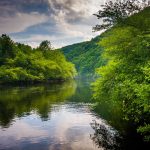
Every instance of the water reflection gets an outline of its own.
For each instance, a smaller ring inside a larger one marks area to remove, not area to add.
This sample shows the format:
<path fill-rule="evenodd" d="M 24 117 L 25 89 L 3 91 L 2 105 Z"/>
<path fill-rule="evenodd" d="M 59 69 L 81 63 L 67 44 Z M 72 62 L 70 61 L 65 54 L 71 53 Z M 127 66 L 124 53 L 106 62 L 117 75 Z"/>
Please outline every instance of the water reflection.
<path fill-rule="evenodd" d="M 127 123 L 122 120 L 122 115 L 121 106 L 119 103 L 107 102 L 103 102 L 96 105 L 92 98 L 89 82 L 79 82 L 72 81 L 59 85 L 43 85 L 23 87 L 1 87 L 0 90 L 0 150 L 70 150 L 103 150 L 116 149 L 123 150 L 143 148 L 145 147 L 139 146 L 141 143 L 137 140 L 137 136 L 131 132 L 132 128 Z M 119 133 L 124 136 L 120 139 Z M 136 143 L 138 146 L 135 146 Z"/>
<path fill-rule="evenodd" d="M 50 114 L 51 115 L 51 119 L 43 122 L 38 115 L 34 114 L 35 113 L 28 115 L 30 116 L 20 118 L 16 118 L 12 125 L 8 128 L 3 130 L 0 130 L 0 147 L 7 150 L 11 149 L 12 150 L 24 149 L 41 150 L 68 150 L 76 150 L 80 149 L 87 150 L 98 150 L 98 149 L 93 143 L 89 135 L 94 133 L 89 123 L 94 119 L 96 119 L 94 115 L 91 114 L 89 109 L 89 105 L 82 105 L 82 104 L 78 107 L 78 111 L 74 111 L 76 110 L 76 105 L 74 108 L 74 104 L 70 103 L 71 104 L 55 105 L 52 106 L 52 110 Z M 53 110 L 57 110 L 58 111 L 53 111 Z"/>
<path fill-rule="evenodd" d="M 81 83 L 77 85 L 74 81 L 69 82 L 61 85 L 41 85 L 30 87 L 8 87 L 4 88 L 4 87 L 0 89 L 0 150 L 39 150 L 78 150 L 76 149 L 85 150 L 96 150 L 98 149 L 90 138 L 90 134 L 93 134 L 93 130 L 90 125 L 93 119 L 96 119 L 96 116 L 90 111 L 91 105 L 91 94 L 89 90 L 89 84 L 83 84 Z"/>
<path fill-rule="evenodd" d="M 43 121 L 45 120 L 46 121 L 50 116 L 49 117 L 49 112 L 51 112 L 51 108 L 53 104 L 62 103 L 64 102 L 75 93 L 77 84 L 73 81 L 71 81 L 60 85 L 52 84 L 54 85 L 42 85 L 30 87 L 14 87 L 16 88 L 1 87 L 0 92 L 0 125 L 3 127 L 9 127 L 9 126 L 15 117 L 21 117 L 27 115 L 28 115 L 32 112 L 36 113 L 40 116 Z"/>
<path fill-rule="evenodd" d="M 141 136 L 138 134 L 137 133 L 135 124 L 124 119 L 124 115 L 122 109 L 122 103 L 121 105 L 120 101 L 114 101 L 116 102 L 109 100 L 110 101 L 105 101 L 99 100 L 93 109 L 93 110 L 99 117 L 104 119 L 108 121 L 106 122 L 118 131 L 114 133 L 116 134 L 115 135 L 111 134 L 110 130 L 101 124 L 93 123 L 92 126 L 93 130 L 94 128 L 94 133 L 91 138 L 95 143 L 96 145 L 100 146 L 104 145 L 102 146 L 107 150 L 111 149 L 118 150 L 132 150 L 134 149 L 139 150 L 144 149 L 142 150 L 147 150 L 147 147 L 150 147 L 150 143 L 147 143 L 143 141 L 142 136 Z"/>
<path fill-rule="evenodd" d="M 107 120 L 108 123 L 120 132 L 124 134 L 126 128 L 128 128 L 129 122 L 125 120 L 124 121 L 124 117 L 122 109 L 123 108 L 121 103 L 118 101 L 119 102 L 110 101 L 106 101 L 98 100 L 96 104 L 93 108 L 93 110 L 97 115 L 98 113 L 98 116 L 106 120 Z"/>
<path fill-rule="evenodd" d="M 90 136 L 91 138 L 94 142 L 99 148 L 102 147 L 103 147 L 104 150 L 119 150 L 120 148 L 119 142 L 121 139 L 121 138 L 118 132 L 109 126 L 105 124 L 100 123 L 102 124 L 100 124 L 95 121 L 94 120 L 91 124 L 91 126 L 94 130 L 94 133 Z"/>

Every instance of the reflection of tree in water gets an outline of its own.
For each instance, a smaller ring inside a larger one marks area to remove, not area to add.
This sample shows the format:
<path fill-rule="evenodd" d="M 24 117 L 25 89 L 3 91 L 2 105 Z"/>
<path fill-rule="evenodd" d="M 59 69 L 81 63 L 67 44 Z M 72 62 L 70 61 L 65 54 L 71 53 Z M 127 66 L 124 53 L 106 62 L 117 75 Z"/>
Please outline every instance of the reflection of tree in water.
<path fill-rule="evenodd" d="M 53 106 L 53 104 L 58 104 L 64 102 L 74 94 L 76 90 L 76 83 L 73 81 L 69 81 L 62 84 L 41 85 L 36 86 L 24 87 L 11 87 L 13 88 L 8 87 L 4 88 L 0 88 L 0 125 L 3 127 L 9 127 L 9 126 L 15 117 L 21 117 L 25 115 L 29 115 L 33 111 L 37 113 L 41 118 L 44 121 L 48 119 L 50 113 Z"/>
<path fill-rule="evenodd" d="M 98 147 L 99 148 L 103 148 L 105 150 L 119 150 L 119 144 L 120 146 L 119 142 L 121 138 L 120 137 L 118 132 L 112 129 L 108 126 L 104 124 L 100 124 L 95 121 L 94 120 L 91 124 L 92 129 L 93 127 L 94 133 L 90 135 L 90 137 Z"/>

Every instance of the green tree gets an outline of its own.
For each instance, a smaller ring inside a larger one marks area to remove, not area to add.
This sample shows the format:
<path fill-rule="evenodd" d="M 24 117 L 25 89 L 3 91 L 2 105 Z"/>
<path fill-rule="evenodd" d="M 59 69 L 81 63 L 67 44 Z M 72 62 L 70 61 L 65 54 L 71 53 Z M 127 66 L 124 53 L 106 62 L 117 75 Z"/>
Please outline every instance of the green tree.
<path fill-rule="evenodd" d="M 52 49 L 52 47 L 50 41 L 46 40 L 44 42 L 43 40 L 40 44 L 39 49 L 43 51 L 53 50 Z"/>
<path fill-rule="evenodd" d="M 52 49 L 49 41 L 43 41 L 38 48 L 34 49 L 27 45 L 22 44 L 13 42 L 10 38 L 10 37 L 6 35 L 2 35 L 2 37 L 0 37 L 0 51 L 1 55 L 0 76 L 0 83 L 9 82 L 46 82 L 50 80 L 57 81 L 65 80 L 73 78 L 76 76 L 76 71 L 74 65 L 66 60 L 64 56 L 60 51 L 56 50 L 50 50 Z"/>
<path fill-rule="evenodd" d="M 118 24 L 109 30 L 104 34 L 105 36 L 100 43 L 101 46 L 104 47 L 104 56 L 109 60 L 107 65 L 99 69 L 98 73 L 100 77 L 94 84 L 94 89 L 95 93 L 94 96 L 101 101 L 114 101 L 114 103 L 120 103 L 124 114 L 124 119 L 130 120 L 134 122 L 137 127 L 137 131 L 141 133 L 144 136 L 145 140 L 150 141 L 150 129 L 149 131 L 150 123 L 150 118 L 149 120 L 150 112 L 150 100 L 149 102 L 150 94 L 150 82 L 149 78 L 150 62 L 150 18 L 149 19 L 150 13 L 150 8 L 148 7 L 142 11 L 136 14 L 131 16 L 125 20 L 127 24 L 121 25 L 123 24 Z"/>
<path fill-rule="evenodd" d="M 7 58 L 14 57 L 15 55 L 15 46 L 14 42 L 10 39 L 10 37 L 5 34 L 3 34 L 0 38 L 0 54 L 1 58 L 4 58 L 2 59 Z"/>
<path fill-rule="evenodd" d="M 140 1 L 136 0 L 128 0 L 120 1 L 122 0 L 117 0 L 115 1 L 110 1 L 104 5 L 101 5 L 102 9 L 103 10 L 99 10 L 97 14 L 93 14 L 99 19 L 102 19 L 103 21 L 103 23 L 99 25 L 97 25 L 93 28 L 95 32 L 96 31 L 102 30 L 104 29 L 108 29 L 115 25 L 119 23 L 123 23 L 124 24 L 125 19 L 134 14 L 144 9 L 144 8 L 149 6 L 149 0 L 144 0 Z"/>

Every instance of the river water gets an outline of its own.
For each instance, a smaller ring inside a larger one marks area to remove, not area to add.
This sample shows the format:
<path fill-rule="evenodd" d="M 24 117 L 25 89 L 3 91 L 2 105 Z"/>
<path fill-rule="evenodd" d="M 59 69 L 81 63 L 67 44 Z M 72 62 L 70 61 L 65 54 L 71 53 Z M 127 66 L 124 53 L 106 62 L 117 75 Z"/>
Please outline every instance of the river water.
<path fill-rule="evenodd" d="M 62 84 L 42 85 L 31 86 L 11 87 L 1 87 L 0 92 L 0 150 L 98 150 L 121 149 L 128 149 L 121 147 L 121 142 L 123 138 L 119 131 L 124 132 L 124 128 L 125 124 L 120 123 L 119 117 L 120 115 L 113 116 L 113 112 L 118 113 L 115 111 L 113 111 L 113 107 L 108 110 L 105 104 L 101 105 L 97 112 L 96 104 L 92 97 L 92 93 L 90 87 L 90 82 L 86 81 L 70 81 Z M 127 140 L 125 145 L 130 145 L 130 147 L 135 147 L 136 143 L 134 137 L 130 135 L 131 139 Z"/>

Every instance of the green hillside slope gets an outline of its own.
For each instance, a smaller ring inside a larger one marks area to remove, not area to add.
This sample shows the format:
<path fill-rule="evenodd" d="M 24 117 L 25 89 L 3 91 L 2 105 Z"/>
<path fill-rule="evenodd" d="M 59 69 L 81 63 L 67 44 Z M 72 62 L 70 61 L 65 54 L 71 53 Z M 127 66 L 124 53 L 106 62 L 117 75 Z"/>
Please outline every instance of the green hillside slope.
<path fill-rule="evenodd" d="M 150 142 L 150 81 L 150 6 L 141 11 L 131 16 L 124 20 L 124 23 L 119 23 L 108 31 L 103 39 L 100 43 L 104 48 L 104 56 L 109 60 L 107 64 L 103 67 L 99 68 L 99 72 L 98 73 L 100 76 L 93 85 L 94 89 L 94 97 L 100 102 L 106 102 L 110 105 L 112 102 L 116 109 L 118 108 L 117 103 L 120 105 L 121 110 L 123 113 L 123 118 L 132 122 L 136 125 L 137 131 L 143 136 L 146 141 Z"/>
<path fill-rule="evenodd" d="M 34 49 L 27 45 L 16 43 L 10 39 L 10 37 L 6 35 L 2 35 L 1 37 L 0 35 L 0 83 L 17 82 L 27 82 L 31 83 L 32 82 L 43 82 L 60 80 L 58 81 L 63 80 L 63 81 L 75 77 L 76 73 L 75 67 L 72 63 L 68 62 L 64 56 L 61 51 L 51 49 L 49 46 L 47 41 L 43 41 L 38 48 Z"/>
<path fill-rule="evenodd" d="M 93 39 L 90 41 L 83 42 L 81 43 L 75 44 L 61 48 L 61 49 L 65 55 L 68 60 L 75 64 L 77 70 L 79 75 L 84 75 L 89 76 L 94 74 L 95 73 L 95 69 L 105 64 L 104 58 L 103 60 L 101 57 L 101 55 L 103 50 L 98 44 L 98 43 L 101 39 L 101 36 L 97 36 L 97 37 Z"/>

